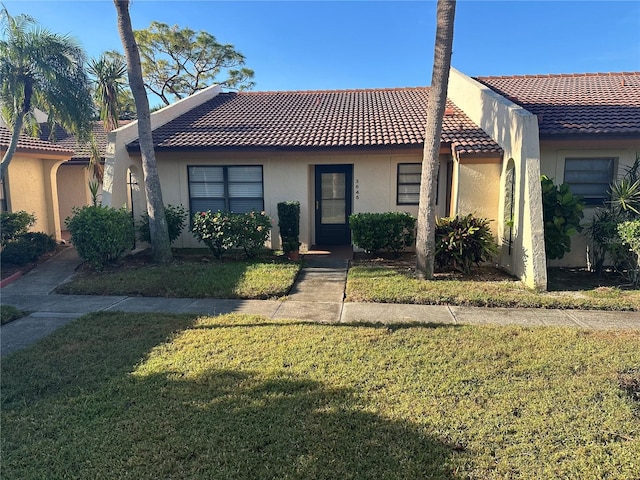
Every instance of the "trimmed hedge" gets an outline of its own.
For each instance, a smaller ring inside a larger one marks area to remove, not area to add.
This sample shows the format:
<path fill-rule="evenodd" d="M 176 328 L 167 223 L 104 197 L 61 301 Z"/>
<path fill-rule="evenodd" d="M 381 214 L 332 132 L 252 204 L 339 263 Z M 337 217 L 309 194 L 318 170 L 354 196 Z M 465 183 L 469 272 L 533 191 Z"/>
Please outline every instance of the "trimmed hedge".
<path fill-rule="evenodd" d="M 56 242 L 51 236 L 41 232 L 27 232 L 16 237 L 15 240 L 9 242 L 4 246 L 0 256 L 2 263 L 17 265 L 24 265 L 38 259 L 42 255 L 56 249 Z"/>
<path fill-rule="evenodd" d="M 71 234 L 71 240 L 81 258 L 100 270 L 108 263 L 116 259 L 132 246 L 135 233 L 130 214 L 125 208 L 119 209 L 99 205 L 95 206 L 85 206 L 81 208 L 74 208 L 72 216 L 66 219 L 65 223 Z"/>
<path fill-rule="evenodd" d="M 277 204 L 278 216 L 279 222 L 278 224 L 282 241 L 282 249 L 285 254 L 298 250 L 300 246 L 299 235 L 300 213 L 300 204 L 297 202 L 281 202 Z"/>
<path fill-rule="evenodd" d="M 350 215 L 349 220 L 354 245 L 361 248 L 369 253 L 377 254 L 384 251 L 391 252 L 397 256 L 406 248 L 411 247 L 415 241 L 416 218 L 407 213 L 401 212 L 388 212 L 386 213 L 359 213 Z"/>
<path fill-rule="evenodd" d="M 204 243 L 219 260 L 229 250 L 233 248 L 242 248 L 248 257 L 253 257 L 262 249 L 270 234 L 271 220 L 264 212 L 251 212 L 244 214 L 238 214 L 219 211 L 214 212 L 210 211 L 204 212 L 198 212 L 193 216 L 191 230 L 195 238 Z"/>

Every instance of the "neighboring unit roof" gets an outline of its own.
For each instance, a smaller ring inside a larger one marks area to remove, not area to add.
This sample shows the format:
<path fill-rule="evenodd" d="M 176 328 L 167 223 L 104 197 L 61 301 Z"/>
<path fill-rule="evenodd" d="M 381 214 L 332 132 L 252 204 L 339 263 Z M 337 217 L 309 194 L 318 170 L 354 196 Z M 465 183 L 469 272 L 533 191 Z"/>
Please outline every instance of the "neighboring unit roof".
<path fill-rule="evenodd" d="M 79 143 L 75 135 L 67 133 L 65 130 L 58 126 L 55 133 L 55 143 L 74 152 L 71 160 L 85 162 L 89 160 L 91 151 L 89 143 Z M 104 131 L 103 121 L 95 121 L 92 125 L 92 133 L 96 141 L 101 158 L 105 158 L 107 139 L 108 132 Z M 40 137 L 44 139 L 49 138 L 50 128 L 48 124 L 41 124 L 41 130 Z M 131 122 L 131 120 L 120 120 L 118 125 L 122 126 Z"/>
<path fill-rule="evenodd" d="M 40 151 L 49 153 L 73 155 L 73 150 L 61 145 L 22 134 L 18 141 L 17 150 L 36 151 Z M 12 134 L 10 130 L 3 126 L 0 126 L 0 149 L 5 150 L 8 148 Z"/>
<path fill-rule="evenodd" d="M 478 81 L 534 114 L 538 116 L 540 135 L 544 136 L 586 134 L 623 135 L 640 135 L 640 72 L 624 72 L 622 73 L 600 73 L 487 77 L 475 77 Z"/>
<path fill-rule="evenodd" d="M 307 148 L 320 149 L 342 147 L 403 146 L 423 146 L 429 88 L 424 87 L 409 88 L 317 91 L 244 92 L 222 93 L 158 128 L 153 133 L 156 149 L 251 148 L 277 148 L 284 149 Z M 447 103 L 452 112 L 444 117 L 442 142 L 453 146 L 459 154 L 503 153 L 499 146 L 452 103 Z M 140 148 L 137 140 L 130 144 L 130 148 Z"/>
<path fill-rule="evenodd" d="M 74 154 L 72 158 L 73 161 L 87 161 L 90 157 L 91 151 L 89 143 L 79 143 L 74 135 L 69 135 L 64 138 L 57 140 L 58 144 L 63 145 L 74 151 Z M 92 129 L 92 133 L 96 141 L 101 158 L 105 157 L 107 138 L 107 132 L 105 132 L 102 121 L 93 122 Z"/>

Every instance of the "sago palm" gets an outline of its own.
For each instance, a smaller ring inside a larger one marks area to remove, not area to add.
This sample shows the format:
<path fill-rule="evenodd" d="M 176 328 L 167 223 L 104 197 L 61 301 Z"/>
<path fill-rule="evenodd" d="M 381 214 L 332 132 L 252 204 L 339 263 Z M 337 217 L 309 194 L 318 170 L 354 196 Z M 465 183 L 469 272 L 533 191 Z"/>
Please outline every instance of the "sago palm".
<path fill-rule="evenodd" d="M 0 41 L 0 99 L 4 121 L 13 128 L 10 144 L 0 164 L 0 179 L 4 177 L 17 146 L 19 136 L 23 129 L 25 118 L 36 108 L 46 113 L 50 122 L 59 124 L 82 140 L 86 139 L 90 129 L 92 110 L 92 103 L 89 91 L 88 78 L 84 69 L 85 55 L 80 46 L 69 36 L 54 34 L 43 28 L 31 17 L 26 15 L 11 16 L 4 7 L 0 11 L 2 34 Z"/>

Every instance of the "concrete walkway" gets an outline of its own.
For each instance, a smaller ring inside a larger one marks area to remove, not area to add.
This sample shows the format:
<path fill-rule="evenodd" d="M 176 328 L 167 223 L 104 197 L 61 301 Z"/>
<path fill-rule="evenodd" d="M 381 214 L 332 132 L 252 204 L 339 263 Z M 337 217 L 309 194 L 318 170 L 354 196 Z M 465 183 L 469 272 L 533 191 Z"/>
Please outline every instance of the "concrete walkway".
<path fill-rule="evenodd" d="M 124 296 L 80 296 L 51 294 L 56 286 L 70 278 L 80 262 L 74 249 L 69 248 L 16 281 L 0 290 L 1 303 L 34 313 L 0 328 L 0 354 L 5 355 L 31 344 L 63 325 L 87 313 L 99 311 L 160 312 L 215 315 L 233 312 L 262 315 L 272 319 L 293 318 L 312 322 L 357 324 L 362 323 L 432 323 L 454 325 L 482 325 L 486 324 L 536 326 L 563 326 L 603 330 L 618 329 L 640 329 L 640 312 L 615 312 L 580 310 L 489 308 L 343 302 L 348 262 L 345 258 L 326 257 L 309 255 L 305 260 L 305 266 L 286 300 L 246 300 L 130 297 Z"/>

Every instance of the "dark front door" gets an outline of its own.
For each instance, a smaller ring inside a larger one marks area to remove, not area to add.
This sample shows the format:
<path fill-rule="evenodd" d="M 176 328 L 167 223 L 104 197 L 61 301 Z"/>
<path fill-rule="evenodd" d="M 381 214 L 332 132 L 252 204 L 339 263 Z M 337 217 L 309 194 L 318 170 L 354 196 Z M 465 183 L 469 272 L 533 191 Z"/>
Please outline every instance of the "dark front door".
<path fill-rule="evenodd" d="M 315 194 L 316 198 L 315 207 L 316 245 L 347 245 L 351 243 L 351 238 L 348 219 L 352 209 L 352 165 L 316 165 L 315 170 Z"/>

